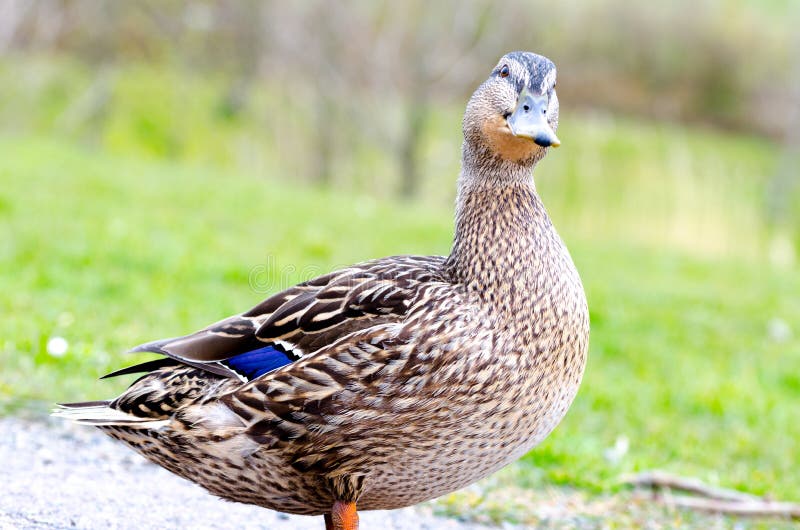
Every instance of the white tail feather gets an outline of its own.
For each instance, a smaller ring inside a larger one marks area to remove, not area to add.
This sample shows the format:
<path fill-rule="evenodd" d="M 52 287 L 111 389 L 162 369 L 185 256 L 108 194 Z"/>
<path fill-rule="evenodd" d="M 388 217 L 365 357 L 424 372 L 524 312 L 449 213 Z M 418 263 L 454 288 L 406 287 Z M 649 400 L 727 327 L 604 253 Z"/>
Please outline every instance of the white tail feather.
<path fill-rule="evenodd" d="M 72 407 L 60 405 L 52 411 L 52 416 L 58 417 L 82 424 L 101 426 L 136 426 L 151 429 L 156 429 L 167 425 L 171 421 L 168 419 L 150 419 L 138 417 L 109 407 L 107 405 L 99 404 L 101 405 L 81 406 Z"/>

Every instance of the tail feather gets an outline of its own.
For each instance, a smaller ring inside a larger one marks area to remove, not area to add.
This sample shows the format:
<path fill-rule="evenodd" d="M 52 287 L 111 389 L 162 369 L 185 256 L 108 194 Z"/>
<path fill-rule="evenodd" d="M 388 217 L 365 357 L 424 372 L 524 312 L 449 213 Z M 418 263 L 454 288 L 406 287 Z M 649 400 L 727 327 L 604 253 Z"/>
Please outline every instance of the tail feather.
<path fill-rule="evenodd" d="M 152 419 L 135 416 L 110 407 L 110 401 L 95 401 L 91 402 L 60 404 L 52 412 L 53 416 L 69 420 L 81 424 L 100 426 L 123 426 L 155 429 L 169 424 L 170 420 L 153 418 Z"/>
<path fill-rule="evenodd" d="M 68 403 L 57 403 L 57 407 L 60 409 L 76 409 L 92 407 L 107 406 L 112 402 L 108 400 L 99 400 L 97 401 L 76 402 Z"/>
<path fill-rule="evenodd" d="M 165 367 L 178 365 L 178 362 L 171 358 L 162 358 L 160 359 L 152 360 L 117 370 L 103 376 L 99 379 L 105 379 L 130 374 L 151 372 Z"/>

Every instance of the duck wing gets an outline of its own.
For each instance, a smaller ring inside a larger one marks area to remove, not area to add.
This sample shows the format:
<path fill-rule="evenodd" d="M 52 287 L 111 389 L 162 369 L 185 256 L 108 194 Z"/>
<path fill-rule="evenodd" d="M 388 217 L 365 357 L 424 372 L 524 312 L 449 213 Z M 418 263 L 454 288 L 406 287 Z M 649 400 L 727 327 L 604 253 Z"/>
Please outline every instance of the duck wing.
<path fill-rule="evenodd" d="M 273 295 L 248 311 L 225 319 L 187 336 L 155 341 L 135 347 L 132 351 L 159 353 L 167 358 L 122 369 L 106 377 L 161 368 L 171 363 L 189 365 L 213 373 L 247 382 L 295 361 L 350 334 L 385 324 L 402 321 L 425 284 L 444 281 L 444 256 L 394 256 L 358 264 L 318 277 Z"/>

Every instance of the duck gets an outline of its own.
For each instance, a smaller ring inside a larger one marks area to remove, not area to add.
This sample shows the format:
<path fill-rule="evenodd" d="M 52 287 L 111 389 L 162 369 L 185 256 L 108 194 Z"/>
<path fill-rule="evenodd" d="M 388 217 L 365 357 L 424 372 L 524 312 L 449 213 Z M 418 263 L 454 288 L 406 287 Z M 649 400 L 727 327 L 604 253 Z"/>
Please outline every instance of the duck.
<path fill-rule="evenodd" d="M 546 57 L 529 52 L 511 52 L 502 57 L 469 99 L 463 119 L 462 165 L 458 180 L 453 244 L 449 256 L 398 255 L 356 264 L 310 280 L 272 295 L 251 309 L 185 336 L 149 342 L 131 350 L 158 354 L 155 359 L 114 372 L 106 377 L 137 373 L 139 377 L 116 399 L 60 405 L 54 414 L 84 424 L 93 425 L 155 463 L 222 498 L 292 514 L 323 515 L 327 530 L 357 530 L 359 510 L 394 509 L 413 505 L 465 487 L 516 460 L 544 440 L 564 417 L 578 390 L 586 362 L 589 338 L 588 307 L 581 279 L 538 194 L 532 172 L 551 147 L 559 146 L 555 64 Z"/>

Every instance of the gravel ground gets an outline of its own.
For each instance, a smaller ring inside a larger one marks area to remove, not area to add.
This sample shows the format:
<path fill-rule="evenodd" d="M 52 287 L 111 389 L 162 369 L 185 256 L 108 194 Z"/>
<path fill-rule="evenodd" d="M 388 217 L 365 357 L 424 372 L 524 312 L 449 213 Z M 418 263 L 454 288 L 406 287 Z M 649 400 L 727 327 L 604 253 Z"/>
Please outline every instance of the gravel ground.
<path fill-rule="evenodd" d="M 8 418 L 0 421 L 0 529 L 88 528 L 117 529 L 171 528 L 216 529 L 230 528 L 320 530 L 325 527 L 321 517 L 291 516 L 251 506 L 226 502 L 208 494 L 200 487 L 171 474 L 89 427 L 50 422 L 32 422 Z M 383 512 L 362 512 L 361 527 L 365 529 L 407 530 L 489 530 L 489 527 L 434 516 L 424 507 Z"/>

